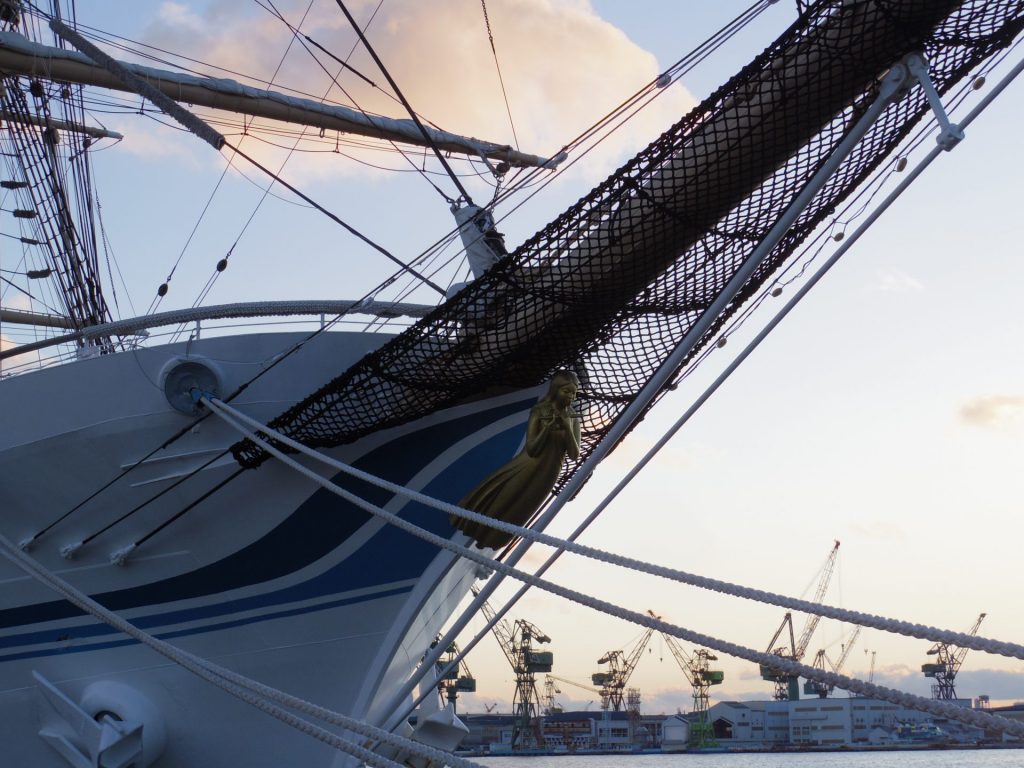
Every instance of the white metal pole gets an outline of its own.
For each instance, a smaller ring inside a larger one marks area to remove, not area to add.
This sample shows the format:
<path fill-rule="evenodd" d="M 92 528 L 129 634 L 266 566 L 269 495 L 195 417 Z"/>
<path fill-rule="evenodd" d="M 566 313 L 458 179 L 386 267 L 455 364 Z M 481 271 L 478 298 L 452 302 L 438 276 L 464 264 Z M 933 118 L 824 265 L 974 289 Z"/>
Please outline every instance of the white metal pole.
<path fill-rule="evenodd" d="M 569 536 L 568 541 L 575 541 L 618 495 L 710 397 L 810 290 L 874 223 L 906 190 L 937 157 L 950 148 L 939 143 L 907 175 L 900 183 L 868 216 L 837 250 L 815 273 L 769 323 L 744 349 L 659 440 Z M 1006 75 L 958 125 L 962 131 L 1024 70 L 1024 59 Z M 496 615 L 495 619 L 468 643 L 461 647 L 459 661 L 528 590 L 529 586 L 523 586 Z M 543 575 L 565 550 L 558 550 L 537 569 L 536 576 Z"/>
<path fill-rule="evenodd" d="M 700 341 L 717 317 L 728 305 L 818 192 L 885 109 L 904 92 L 909 76 L 906 64 L 901 62 L 890 69 L 881 85 L 879 95 L 790 205 L 763 240 L 734 275 L 705 312 L 612 426 L 608 433 L 532 527 L 542 531 L 634 423 Z M 496 577 L 489 580 L 440 641 L 425 657 L 416 673 L 392 697 L 384 711 L 395 713 L 381 726 L 392 729 L 405 720 L 412 708 L 402 705 L 428 671 L 432 670 L 445 649 L 452 643 L 503 579 Z M 526 553 L 532 542 L 522 540 L 505 561 L 514 566 Z M 521 590 L 497 615 L 480 636 L 503 616 L 525 590 Z M 556 559 L 559 553 L 555 553 L 544 565 L 545 570 Z M 577 530 L 581 532 L 591 522 L 589 517 L 587 523 Z"/>

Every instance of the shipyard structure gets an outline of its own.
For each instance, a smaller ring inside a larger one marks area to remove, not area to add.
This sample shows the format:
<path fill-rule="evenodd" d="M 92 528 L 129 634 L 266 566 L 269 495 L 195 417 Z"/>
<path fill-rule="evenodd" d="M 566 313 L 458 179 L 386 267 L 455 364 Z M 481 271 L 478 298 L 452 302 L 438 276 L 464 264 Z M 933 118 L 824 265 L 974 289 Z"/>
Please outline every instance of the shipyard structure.
<path fill-rule="evenodd" d="M 992 710 L 987 695 L 974 700 L 957 697 L 956 680 L 969 648 L 940 641 L 928 649 L 920 672 L 931 681 L 932 698 L 948 706 L 954 720 L 864 696 L 835 697 L 835 686 L 795 675 L 790 667 L 813 655 L 813 668 L 839 675 L 860 637 L 861 626 L 850 627 L 834 657 L 824 647 L 811 654 L 813 637 L 822 615 L 809 613 L 800 629 L 788 610 L 769 641 L 758 670 L 761 678 L 774 688 L 772 699 L 759 701 L 722 701 L 711 705 L 711 690 L 724 682 L 725 673 L 716 667 L 717 657 L 707 647 L 688 650 L 671 634 L 661 633 L 662 646 L 668 648 L 693 692 L 689 714 L 642 715 L 640 689 L 627 685 L 655 632 L 650 626 L 631 645 L 607 651 L 595 662 L 600 666 L 587 683 L 552 674 L 555 654 L 545 648 L 553 641 L 547 634 L 525 619 L 505 620 L 485 600 L 480 607 L 516 678 L 511 715 L 495 713 L 496 703 L 486 707 L 487 714 L 459 714 L 469 732 L 460 745 L 468 752 L 498 754 L 712 751 L 753 751 L 947 747 L 1002 744 L 1003 732 L 963 724 L 960 709 L 983 709 L 1013 719 L 1024 719 L 1024 704 Z M 438 664 L 438 689 L 442 702 L 454 714 L 460 692 L 476 692 L 476 683 L 454 643 L 442 664 Z M 599 701 L 600 710 L 565 711 L 556 698 L 566 684 L 583 690 Z M 837 562 L 841 542 L 834 540 L 817 575 L 817 588 L 811 602 L 823 603 Z M 866 683 L 873 683 L 876 652 L 864 648 L 871 661 Z M 975 636 L 987 613 L 981 612 L 965 635 Z M 647 612 L 655 620 L 663 618 L 652 609 Z"/>
<path fill-rule="evenodd" d="M 639 715 L 627 712 L 603 711 L 558 712 L 544 716 L 539 722 L 538 746 L 530 750 L 554 753 L 714 750 L 769 751 L 792 749 L 854 749 L 985 745 L 1002 743 L 1003 736 L 879 700 L 853 697 L 849 698 L 819 698 L 790 701 L 730 701 L 715 703 L 706 714 L 710 732 L 698 743 L 694 736 L 701 726 L 693 715 Z M 512 739 L 515 722 L 511 714 L 459 714 L 471 731 L 461 746 L 467 751 L 496 754 L 513 754 Z M 997 711 L 1000 715 L 1024 719 L 1024 705 Z M 985 700 L 956 699 L 962 707 L 988 708 Z"/>

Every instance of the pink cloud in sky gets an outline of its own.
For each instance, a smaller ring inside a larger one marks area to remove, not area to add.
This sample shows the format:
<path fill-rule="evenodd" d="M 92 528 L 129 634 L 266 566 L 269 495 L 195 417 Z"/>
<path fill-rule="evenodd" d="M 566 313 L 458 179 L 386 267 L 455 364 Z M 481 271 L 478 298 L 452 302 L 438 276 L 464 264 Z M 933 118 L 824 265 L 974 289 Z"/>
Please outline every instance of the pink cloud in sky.
<path fill-rule="evenodd" d="M 997 395 L 979 397 L 963 405 L 960 410 L 960 416 L 963 421 L 974 426 L 995 427 L 1020 422 L 1024 416 L 1024 396 Z"/>
<path fill-rule="evenodd" d="M 550 155 L 658 74 L 658 61 L 580 0 L 493 0 L 486 5 L 519 147 L 525 152 Z M 237 4 L 219 0 L 196 12 L 179 3 L 165 3 L 147 31 L 146 42 L 320 98 L 330 90 L 330 99 L 392 117 L 407 117 L 402 106 L 383 92 L 391 92 L 385 78 L 356 40 L 356 36 L 335 2 L 317 1 L 307 15 L 307 0 L 286 0 L 275 4 L 285 19 L 338 58 L 346 59 L 355 45 L 350 64 L 381 87 L 375 90 L 349 71 L 338 77 L 344 93 L 329 80 L 341 67 L 318 50 L 319 66 L 280 20 L 257 6 L 240 14 Z M 424 3 L 417 0 L 391 0 L 380 8 L 366 35 L 409 101 L 422 115 L 444 129 L 496 142 L 515 143 L 480 5 L 476 0 Z M 693 105 L 693 98 L 677 85 L 600 148 L 606 158 L 649 142 Z M 325 163 L 321 154 L 292 159 L 310 174 L 341 172 L 340 163 Z M 358 22 L 365 25 L 378 3 L 358 0 L 347 5 Z"/>

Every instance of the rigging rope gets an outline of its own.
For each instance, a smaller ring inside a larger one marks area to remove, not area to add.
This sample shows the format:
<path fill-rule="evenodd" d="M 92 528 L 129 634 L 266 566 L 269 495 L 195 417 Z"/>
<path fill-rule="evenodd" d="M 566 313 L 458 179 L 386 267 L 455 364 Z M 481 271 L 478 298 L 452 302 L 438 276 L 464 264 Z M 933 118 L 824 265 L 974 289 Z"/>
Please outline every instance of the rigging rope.
<path fill-rule="evenodd" d="M 240 241 L 270 193 L 273 182 L 267 185 L 246 222 L 223 258 L 217 262 L 213 273 L 208 279 L 197 298 L 192 303 L 193 307 L 200 305 L 206 298 L 219 277 L 227 266 L 230 258 Z M 288 43 L 270 79 L 269 84 L 273 85 L 285 62 L 294 42 L 294 36 Z M 207 203 L 207 208 L 225 176 L 232 165 L 233 158 L 227 158 L 225 168 Z M 237 140 L 240 144 L 256 119 L 248 116 L 243 119 L 243 136 Z M 304 23 L 312 7 L 314 0 L 310 0 L 299 24 Z M 290 152 L 278 168 L 279 175 L 291 156 Z M 179 329 L 178 333 L 172 338 L 172 343 L 178 339 L 183 329 Z M 301 135 L 295 142 L 296 146 L 301 139 Z M 199 219 L 206 213 L 205 207 Z M 307 130 L 303 126 L 303 133 Z"/>
<path fill-rule="evenodd" d="M 302 339 L 294 343 L 283 353 L 275 356 L 269 364 L 240 385 L 226 398 L 227 403 L 235 399 L 253 383 L 277 367 L 315 338 L 329 330 L 348 312 L 363 311 L 369 312 L 380 311 L 376 302 L 369 302 L 365 298 L 355 302 L 346 302 L 340 307 L 334 302 L 321 303 L 317 302 L 285 302 L 285 304 L 296 304 L 298 311 L 315 314 L 340 312 L 336 317 Z M 158 446 L 124 469 L 91 494 L 30 537 L 20 543 L 26 551 L 40 537 L 143 464 L 150 458 L 174 443 L 211 414 L 205 413 L 180 429 Z M 225 305 L 188 310 L 180 310 L 140 319 L 123 321 L 111 324 L 110 328 L 96 329 L 112 335 L 136 329 L 134 322 L 140 322 L 139 328 L 152 326 L 160 318 L 168 324 L 174 324 L 184 319 L 194 319 L 198 316 L 207 317 L 214 313 L 220 316 L 232 316 L 235 311 L 258 312 L 269 303 L 260 303 L 255 305 Z M 280 312 L 286 308 L 279 302 L 271 302 L 274 312 Z M 183 480 L 191 478 L 198 473 L 202 466 L 186 475 Z M 407 307 L 409 312 L 414 310 L 409 305 L 399 305 Z M 5 353 L 0 353 L 1 361 Z"/>
<path fill-rule="evenodd" d="M 503 216 L 498 223 L 553 182 L 557 177 L 582 160 L 593 150 L 666 91 L 668 87 L 659 87 L 666 77 L 671 82 L 677 82 L 685 75 L 692 71 L 772 5 L 777 0 L 759 0 L 745 10 L 642 88 L 562 147 L 562 151 L 573 154 L 573 159 L 567 163 L 562 163 L 551 174 L 541 181 L 535 181 L 540 174 L 540 169 L 517 169 L 516 174 L 523 174 L 523 178 L 509 186 L 496 202 L 502 202 L 511 195 L 528 186 L 538 186 L 531 194 Z M 594 143 L 582 152 L 573 152 L 585 142 L 593 139 Z M 603 128 L 608 128 L 601 136 L 597 135 Z M 613 124 L 613 120 L 622 117 L 619 121 Z"/>
<path fill-rule="evenodd" d="M 34 236 L 22 241 L 40 246 L 53 275 L 53 282 L 45 284 L 54 289 L 64 309 L 63 314 L 71 319 L 76 328 L 110 319 L 109 311 L 98 289 L 98 275 L 88 247 L 95 245 L 90 237 L 80 238 L 69 208 L 75 201 L 69 192 L 79 186 L 69 187 L 61 160 L 59 134 L 53 126 L 49 104 L 52 96 L 40 81 L 32 80 L 26 89 L 18 77 L 6 76 L 0 97 L 5 113 L 15 116 L 5 121 L 3 134 L 14 146 L 8 155 L 18 162 L 8 161 L 13 170 L 12 179 L 26 183 L 22 195 L 30 218 L 18 220 L 27 223 Z M 36 117 L 45 127 L 42 132 L 32 129 Z M 26 92 L 32 95 L 33 107 L 29 107 Z M 73 167 L 72 172 L 76 177 L 78 171 Z"/>
<path fill-rule="evenodd" d="M 470 196 L 424 127 L 418 116 L 401 91 L 396 83 L 360 28 L 342 0 L 336 0 L 338 5 L 357 34 L 364 47 L 373 59 L 406 109 L 416 126 L 420 131 L 426 143 L 430 146 L 438 160 L 447 173 L 465 201 L 472 204 Z"/>
<path fill-rule="evenodd" d="M 304 446 L 213 397 L 203 395 L 202 402 L 227 423 L 248 437 L 260 433 L 302 454 L 367 483 L 454 516 L 537 543 L 602 562 L 712 591 L 916 638 L 948 643 L 1024 660 L 1024 645 L 988 639 L 967 634 L 831 606 L 696 575 L 609 552 L 492 518 L 407 488 L 363 471 Z M 344 490 L 337 485 L 343 498 L 352 501 Z M 359 506 L 369 511 L 365 501 L 359 500 Z M 248 425 L 253 429 L 246 429 L 237 422 Z M 260 439 L 266 447 L 268 439 Z"/>
<path fill-rule="evenodd" d="M 141 78 L 125 69 L 87 40 L 58 20 L 52 18 L 49 25 L 59 35 L 71 41 L 94 61 L 101 64 L 137 92 L 141 94 L 194 133 L 213 145 L 218 150 L 226 146 L 313 207 L 413 275 L 442 295 L 444 290 L 427 278 L 417 273 L 388 251 L 359 232 L 332 213 L 245 153 L 236 145 L 227 144 L 223 136 Z M 421 122 L 414 116 L 415 123 L 424 136 L 433 144 Z M 356 26 L 357 32 L 368 47 L 361 30 Z M 442 164 L 451 171 L 442 158 Z"/>
<path fill-rule="evenodd" d="M 152 314 L 159 306 L 167 292 L 168 287 L 180 263 L 204 219 L 219 189 L 232 165 L 231 158 L 227 158 L 226 163 L 189 234 L 174 263 L 147 309 L 146 314 Z"/>
<path fill-rule="evenodd" d="M 392 140 L 387 140 L 393 149 L 401 155 L 411 167 L 413 171 L 417 173 L 443 198 L 450 203 L 455 202 L 436 185 L 430 179 L 426 170 L 418 167 L 409 156 L 407 152 L 400 147 L 397 143 Z M 347 67 L 347 61 L 343 61 L 318 43 L 307 36 L 304 36 L 307 41 L 344 67 Z M 361 109 L 356 101 L 347 90 L 343 88 L 338 80 L 337 76 L 331 76 L 332 84 L 336 86 L 346 95 L 356 108 Z M 361 110 L 366 117 L 373 123 L 375 118 L 368 112 Z M 374 88 L 378 87 L 371 82 Z M 383 1 L 381 0 L 378 10 Z"/>
<path fill-rule="evenodd" d="M 516 148 L 520 148 L 506 90 L 496 49 L 486 4 L 486 0 L 481 0 L 481 4 L 488 38 L 492 52 L 500 85 Z"/>
<path fill-rule="evenodd" d="M 300 33 L 300 29 L 293 26 L 273 4 L 269 3 L 271 13 L 289 29 L 295 39 L 300 41 L 307 52 L 328 77 L 331 83 L 328 87 L 329 94 L 331 87 L 337 87 L 349 100 L 353 107 L 357 109 L 373 124 L 377 124 L 376 116 L 363 109 L 357 101 L 339 81 L 340 71 L 337 75 L 329 72 L 316 56 L 302 40 L 304 40 L 338 63 L 342 68 L 350 71 L 372 87 L 396 102 L 401 103 L 395 96 L 382 89 L 363 74 L 349 65 L 348 61 L 358 45 L 358 41 L 354 43 L 345 59 L 341 59 L 309 36 Z M 406 162 L 419 175 L 444 199 L 451 204 L 452 199 L 430 180 L 427 172 L 417 166 L 402 147 L 391 138 L 386 141 Z M 362 29 L 364 33 L 376 17 L 384 1 L 380 0 Z M 379 167 L 359 160 L 355 161 L 371 167 Z M 256 0 L 257 4 L 266 9 L 261 0 Z M 303 138 L 305 134 L 305 127 L 299 137 Z M 320 100 L 326 101 L 327 93 Z M 427 120 L 434 128 L 438 126 Z M 350 159 L 356 159 L 346 155 Z"/>
<path fill-rule="evenodd" d="M 220 414 L 224 420 L 280 461 L 325 489 L 390 524 L 437 547 L 529 585 L 579 604 L 642 626 L 792 675 L 802 676 L 810 680 L 983 728 L 992 728 L 1014 735 L 1024 736 L 1024 723 L 1017 722 L 986 712 L 967 710 L 959 706 L 862 681 L 834 672 L 829 672 L 767 652 L 762 652 L 675 625 L 661 619 L 636 612 L 553 583 L 507 565 L 484 554 L 426 530 L 378 506 L 366 501 L 314 472 L 280 450 L 271 441 L 262 439 L 225 411 Z M 203 395 L 200 400 L 209 407 L 216 409 L 218 403 Z M 487 524 L 498 528 L 497 521 L 488 520 Z M 999 646 L 1009 646 L 1013 644 L 994 643 Z"/>
<path fill-rule="evenodd" d="M 169 644 L 142 630 L 119 615 L 109 610 L 21 551 L 0 533 L 0 550 L 10 562 L 54 591 L 85 612 L 152 649 L 190 672 L 298 730 L 381 768 L 405 768 L 402 765 L 350 742 L 271 703 L 272 702 L 301 711 L 364 737 L 435 760 L 455 768 L 483 768 L 479 764 L 394 734 L 298 698 L 222 667 Z"/>
<path fill-rule="evenodd" d="M 224 146 L 227 146 L 278 183 L 311 205 L 347 231 L 373 248 L 400 267 L 404 271 L 416 277 L 422 283 L 432 288 L 443 296 L 445 291 L 431 280 L 403 262 L 384 248 L 342 220 L 336 215 L 305 194 L 235 146 L 226 142 Z"/>

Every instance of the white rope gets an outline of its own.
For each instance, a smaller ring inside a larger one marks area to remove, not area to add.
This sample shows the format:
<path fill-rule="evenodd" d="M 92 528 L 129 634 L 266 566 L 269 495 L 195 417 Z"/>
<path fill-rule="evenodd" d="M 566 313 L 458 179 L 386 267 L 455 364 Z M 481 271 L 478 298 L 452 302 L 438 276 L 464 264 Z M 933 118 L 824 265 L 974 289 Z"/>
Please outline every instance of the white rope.
<path fill-rule="evenodd" d="M 400 764 L 351 742 L 277 706 L 273 702 L 304 712 L 321 720 L 344 728 L 360 736 L 407 751 L 455 768 L 484 768 L 478 764 L 443 751 L 397 735 L 306 701 L 246 677 L 175 647 L 147 633 L 122 617 L 110 611 L 43 566 L 12 544 L 7 538 L 0 534 L 0 551 L 14 564 L 52 589 L 74 605 L 119 631 L 135 639 L 201 678 L 292 727 L 337 749 L 378 768 L 404 768 Z"/>
<path fill-rule="evenodd" d="M 644 466 L 717 388 L 725 378 L 760 341 L 769 328 L 760 334 L 686 412 L 676 423 L 620 481 L 571 533 L 568 540 L 575 541 L 641 470 Z M 921 161 L 893 191 L 818 272 L 809 280 L 813 285 L 846 250 L 941 152 L 936 149 Z M 535 530 L 542 531 L 564 503 L 575 495 L 583 478 L 587 477 L 601 457 L 601 445 L 578 471 L 533 525 Z M 469 619 L 500 584 L 500 579 L 491 579 L 484 586 L 481 594 L 471 602 L 447 632 L 436 650 L 430 652 L 430 662 L 440 662 L 440 648 L 455 640 L 468 624 Z M 1024 61 L 1020 61 L 959 124 L 964 129 L 1024 70 Z M 458 659 L 463 658 L 494 625 L 530 588 L 524 584 L 498 613 L 467 643 L 463 644 Z M 525 542 L 509 554 L 506 561 L 513 565 L 525 554 L 531 542 Z M 564 550 L 556 549 L 535 573 L 539 576 L 558 560 Z M 780 313 L 779 319 L 785 315 L 806 291 L 802 288 Z M 628 409 L 623 419 L 612 427 L 613 434 L 621 421 L 628 426 L 633 423 Z M 392 727 L 408 715 L 411 708 L 392 718 Z M 402 696 L 410 693 L 416 680 L 412 679 L 401 690 Z M 441 674 L 447 674 L 458 663 L 457 659 L 447 663 Z M 609 434 L 604 442 L 614 446 L 620 435 Z M 675 370 L 679 367 L 670 360 L 665 364 L 668 369 Z M 395 695 L 393 707 L 397 710 L 401 696 Z M 420 673 L 424 673 L 430 668 L 425 665 Z M 640 400 L 648 403 L 642 392 Z M 422 696 L 412 706 L 417 706 Z"/>
<path fill-rule="evenodd" d="M 903 635 L 967 648 L 1024 660 L 1024 646 L 939 628 L 826 605 L 705 577 L 627 557 L 494 519 L 423 494 L 370 474 L 311 449 L 218 400 L 203 399 L 213 409 L 246 423 L 277 441 L 346 474 L 396 494 L 439 510 L 531 541 L 602 562 L 712 591 Z"/>
<path fill-rule="evenodd" d="M 304 466 L 233 419 L 226 411 L 219 411 L 220 417 L 288 466 L 327 490 L 400 529 L 436 546 L 534 587 L 587 607 L 641 626 L 670 634 L 678 638 L 771 668 L 785 674 L 801 676 L 827 685 L 982 728 L 997 730 L 1017 736 L 1024 736 L 1024 724 L 988 713 L 970 710 L 938 700 L 929 699 L 823 670 L 769 653 L 761 652 L 705 634 L 695 632 L 654 617 L 638 613 L 522 572 L 490 557 L 425 530 L 355 495 Z M 201 401 L 216 411 L 216 405 L 204 396 Z"/>

